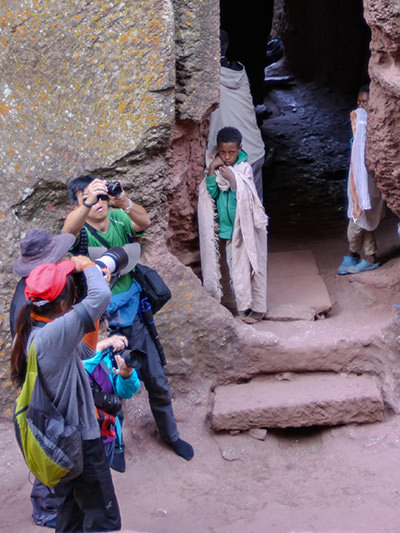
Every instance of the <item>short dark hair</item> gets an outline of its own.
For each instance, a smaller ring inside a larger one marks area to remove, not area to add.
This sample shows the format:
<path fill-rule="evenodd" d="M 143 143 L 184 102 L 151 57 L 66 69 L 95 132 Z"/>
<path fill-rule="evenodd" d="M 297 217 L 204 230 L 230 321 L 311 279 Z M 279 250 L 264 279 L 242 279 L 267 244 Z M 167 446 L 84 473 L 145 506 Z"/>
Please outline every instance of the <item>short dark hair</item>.
<path fill-rule="evenodd" d="M 91 175 L 86 175 L 74 179 L 68 184 L 68 188 L 67 190 L 68 194 L 68 198 L 71 204 L 78 204 L 77 196 L 77 192 L 81 191 L 82 192 L 90 183 L 96 179 L 96 177 Z"/>
<path fill-rule="evenodd" d="M 363 85 L 359 90 L 359 93 L 363 92 L 368 93 L 370 92 L 370 89 L 368 84 L 365 84 L 367 85 Z"/>
<path fill-rule="evenodd" d="M 242 142 L 242 136 L 239 130 L 233 127 L 225 127 L 220 130 L 219 131 L 217 135 L 217 146 L 221 143 L 235 142 L 236 143 L 238 147 L 240 147 Z"/>

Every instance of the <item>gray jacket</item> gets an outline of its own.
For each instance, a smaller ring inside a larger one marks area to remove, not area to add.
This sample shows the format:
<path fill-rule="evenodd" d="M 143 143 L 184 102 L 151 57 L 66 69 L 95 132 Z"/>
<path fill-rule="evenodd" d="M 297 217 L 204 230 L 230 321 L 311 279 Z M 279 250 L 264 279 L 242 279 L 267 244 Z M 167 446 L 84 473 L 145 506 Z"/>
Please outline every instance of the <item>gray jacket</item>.
<path fill-rule="evenodd" d="M 87 347 L 82 341 L 84 334 L 91 329 L 86 320 L 89 316 L 93 324 L 98 320 L 108 306 L 111 296 L 110 290 L 99 269 L 93 265 L 84 270 L 87 286 L 87 295 L 82 302 L 73 307 L 68 313 L 41 327 L 34 327 L 28 340 L 28 347 L 33 343 L 37 358 L 40 377 L 45 388 L 57 407 L 64 416 L 68 424 L 78 426 L 83 440 L 92 440 L 100 437 L 99 427 L 96 416 L 92 393 L 89 381 L 81 359 L 82 354 L 87 355 Z"/>

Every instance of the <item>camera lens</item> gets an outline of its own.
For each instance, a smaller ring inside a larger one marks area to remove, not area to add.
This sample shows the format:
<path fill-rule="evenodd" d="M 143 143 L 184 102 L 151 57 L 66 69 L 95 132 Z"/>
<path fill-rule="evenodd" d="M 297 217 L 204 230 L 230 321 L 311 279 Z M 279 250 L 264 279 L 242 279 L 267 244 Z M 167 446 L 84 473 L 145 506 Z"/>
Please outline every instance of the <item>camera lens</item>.
<path fill-rule="evenodd" d="M 95 261 L 96 265 L 100 267 L 100 269 L 104 268 L 108 268 L 112 274 L 119 272 L 127 266 L 129 259 L 128 255 L 123 248 L 119 247 L 112 247 L 105 253 Z"/>
<path fill-rule="evenodd" d="M 120 355 L 124 359 L 127 366 L 136 370 L 140 369 L 146 361 L 146 353 L 138 348 L 134 350 L 124 350 Z"/>
<path fill-rule="evenodd" d="M 117 414 L 121 407 L 121 400 L 117 395 L 113 394 L 108 394 L 102 391 L 94 391 L 94 402 L 96 406 L 100 409 L 113 416 Z"/>
<path fill-rule="evenodd" d="M 118 181 L 112 181 L 110 182 L 106 182 L 107 190 L 109 195 L 113 197 L 117 197 L 121 195 L 122 194 L 122 190 L 121 185 Z"/>

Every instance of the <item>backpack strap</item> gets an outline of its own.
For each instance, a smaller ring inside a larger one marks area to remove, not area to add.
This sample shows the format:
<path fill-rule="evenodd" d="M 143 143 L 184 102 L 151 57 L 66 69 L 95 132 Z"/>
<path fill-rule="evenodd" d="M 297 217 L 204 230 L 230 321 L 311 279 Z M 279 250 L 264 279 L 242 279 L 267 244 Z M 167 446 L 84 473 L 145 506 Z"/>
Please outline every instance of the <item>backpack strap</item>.
<path fill-rule="evenodd" d="M 85 221 L 84 226 L 82 229 L 86 228 L 100 243 L 108 249 L 110 248 L 110 246 L 101 235 L 100 236 L 96 229 L 86 222 Z M 109 219 L 111 224 L 111 220 L 113 219 Z"/>
<path fill-rule="evenodd" d="M 97 231 L 94 227 L 89 224 L 90 223 L 85 222 L 79 233 L 79 239 L 77 239 L 75 243 L 70 250 L 72 255 L 83 255 L 88 256 L 88 240 L 87 231 L 91 233 L 102 245 L 108 249 L 111 247 L 107 242 Z M 126 232 L 126 236 L 129 242 L 130 243 L 134 242 L 133 236 Z M 111 218 L 109 218 L 111 224 L 115 224 L 114 220 Z"/>
<path fill-rule="evenodd" d="M 74 244 L 70 249 L 71 254 L 75 256 L 77 255 L 81 255 L 88 256 L 88 240 L 87 233 L 84 228 L 85 227 L 82 227 L 79 233 L 79 239 L 76 239 L 75 243 Z"/>

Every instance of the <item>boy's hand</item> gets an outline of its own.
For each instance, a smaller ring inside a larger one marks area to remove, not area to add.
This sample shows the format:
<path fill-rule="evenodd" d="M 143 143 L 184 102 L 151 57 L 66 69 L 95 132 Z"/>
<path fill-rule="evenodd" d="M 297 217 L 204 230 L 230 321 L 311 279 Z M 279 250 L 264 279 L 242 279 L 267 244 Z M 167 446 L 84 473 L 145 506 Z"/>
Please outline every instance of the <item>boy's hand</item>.
<path fill-rule="evenodd" d="M 224 178 L 231 182 L 231 180 L 235 178 L 234 174 L 232 170 L 229 166 L 223 165 L 219 168 L 220 172 Z"/>
<path fill-rule="evenodd" d="M 131 376 L 133 371 L 133 368 L 129 367 L 126 363 L 125 361 L 120 355 L 116 354 L 115 356 L 115 360 L 117 364 L 118 368 L 114 370 L 115 374 L 119 374 L 122 378 L 127 378 Z"/>
<path fill-rule="evenodd" d="M 220 168 L 223 164 L 223 162 L 220 156 L 217 154 L 211 163 L 209 167 L 208 174 L 209 176 L 213 176 L 215 173 L 216 169 Z"/>
<path fill-rule="evenodd" d="M 219 169 L 223 177 L 227 180 L 228 180 L 233 190 L 236 190 L 236 180 L 235 175 L 231 167 L 224 165 L 222 165 Z"/>

